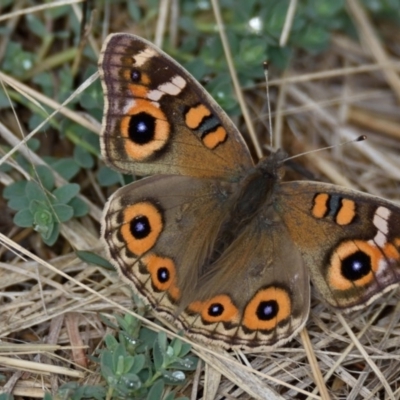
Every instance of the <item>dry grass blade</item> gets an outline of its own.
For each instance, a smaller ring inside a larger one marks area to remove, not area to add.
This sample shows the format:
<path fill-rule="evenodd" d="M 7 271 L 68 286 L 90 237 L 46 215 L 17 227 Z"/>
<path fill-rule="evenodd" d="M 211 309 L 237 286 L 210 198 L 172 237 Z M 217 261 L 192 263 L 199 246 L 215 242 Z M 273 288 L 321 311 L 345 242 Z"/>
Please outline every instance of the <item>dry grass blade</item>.
<path fill-rule="evenodd" d="M 175 328 L 161 319 L 154 311 L 144 312 L 140 305 L 132 304 L 132 293 L 113 271 L 86 263 L 77 257 L 75 250 L 87 250 L 103 257 L 104 250 L 98 241 L 104 201 L 126 178 L 119 175 L 109 187 L 99 180 L 105 163 L 96 152 L 101 124 L 97 62 L 101 40 L 110 32 L 129 31 L 167 46 L 166 51 L 192 70 L 217 95 L 231 92 L 228 69 L 244 116 L 242 121 L 234 98 L 224 99 L 240 131 L 254 143 L 255 160 L 269 153 L 268 118 L 274 118 L 274 139 L 277 145 L 293 155 L 343 142 L 365 134 L 367 141 L 312 153 L 296 159 L 287 172 L 288 180 L 321 180 L 360 190 L 400 203 L 400 119 L 399 115 L 400 79 L 399 25 L 383 17 L 369 9 L 368 1 L 348 0 L 344 9 L 338 2 L 317 2 L 305 11 L 303 2 L 258 1 L 190 2 L 163 0 L 159 2 L 96 2 L 97 14 L 88 15 L 90 22 L 83 42 L 76 35 L 82 15 L 79 0 L 50 2 L 23 9 L 25 2 L 0 1 L 0 63 L 2 88 L 9 96 L 0 96 L 0 190 L 22 180 L 37 182 L 37 170 L 47 165 L 57 189 L 73 181 L 81 186 L 79 197 L 89 208 L 89 214 L 61 224 L 59 239 L 53 247 L 45 246 L 41 236 L 32 227 L 14 225 L 15 211 L 7 206 L 9 199 L 0 197 L 0 382 L 1 390 L 25 398 L 41 398 L 50 390 L 55 399 L 63 383 L 107 386 L 98 363 L 92 361 L 97 349 L 105 349 L 109 332 L 119 339 L 106 320 L 116 323 L 115 315 L 129 315 L 140 321 L 142 329 L 168 333 L 168 339 L 181 338 L 181 343 L 192 345 L 191 355 L 201 359 L 196 371 L 187 372 L 185 385 L 162 392 L 198 399 L 253 399 L 328 398 L 365 399 L 398 398 L 400 359 L 398 348 L 400 331 L 399 292 L 387 293 L 365 309 L 344 316 L 336 315 L 313 291 L 305 345 L 297 338 L 282 347 L 263 352 L 225 352 L 178 335 Z M 96 134 L 91 166 L 84 165 L 72 179 L 64 178 L 49 161 L 75 158 L 78 145 L 65 135 L 65 125 L 71 124 L 77 142 L 88 132 Z M 271 116 L 266 105 L 265 82 L 262 76 L 262 62 L 268 57 L 270 62 Z M 31 150 L 29 139 L 39 139 L 39 147 Z M 253 18 L 260 23 L 258 32 L 250 28 Z M 331 32 L 331 26 L 347 26 L 346 30 Z M 354 27 L 359 39 L 346 35 Z M 384 7 L 384 0 L 377 0 L 374 5 Z M 329 34 L 324 48 L 320 39 Z M 319 18 L 312 23 L 313 12 Z"/>

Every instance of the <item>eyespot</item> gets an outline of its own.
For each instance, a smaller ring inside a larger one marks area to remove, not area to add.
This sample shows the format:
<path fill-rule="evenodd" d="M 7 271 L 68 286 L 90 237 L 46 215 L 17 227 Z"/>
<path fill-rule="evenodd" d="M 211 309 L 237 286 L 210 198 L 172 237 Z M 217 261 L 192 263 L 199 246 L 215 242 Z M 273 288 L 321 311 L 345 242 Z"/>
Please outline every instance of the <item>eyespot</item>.
<path fill-rule="evenodd" d="M 135 99 L 134 105 L 121 120 L 120 128 L 122 137 L 124 140 L 124 145 L 127 155 L 136 161 L 142 161 L 156 152 L 162 149 L 167 143 L 169 139 L 171 131 L 168 120 L 164 113 L 156 105 L 149 101 L 140 99 Z M 143 86 L 139 87 L 145 89 L 146 93 L 135 94 L 135 97 L 144 97 L 148 90 Z"/>
<path fill-rule="evenodd" d="M 167 291 L 172 299 L 176 301 L 180 298 L 180 292 L 177 286 L 176 266 L 174 262 L 171 258 L 165 257 L 161 257 L 154 254 L 150 254 L 142 258 L 143 265 L 145 265 L 150 275 L 153 287 L 158 291 L 162 292 Z"/>
<path fill-rule="evenodd" d="M 254 297 L 250 300 L 245 309 L 242 322 L 244 327 L 251 331 L 260 330 L 267 331 L 275 329 L 278 324 L 290 317 L 292 309 L 292 304 L 290 296 L 287 290 L 280 287 L 272 286 L 258 291 Z"/>
<path fill-rule="evenodd" d="M 130 77 L 132 82 L 140 82 L 141 80 L 141 74 L 140 70 L 133 68 L 130 72 Z"/>
<path fill-rule="evenodd" d="M 329 264 L 327 280 L 331 288 L 342 291 L 351 289 L 355 286 L 364 286 L 370 283 L 374 278 L 374 274 L 379 270 L 379 264 L 383 257 L 383 254 L 379 248 L 365 241 L 358 240 L 342 242 L 334 251 Z"/>
<path fill-rule="evenodd" d="M 126 245 L 131 252 L 137 256 L 143 255 L 153 247 L 162 231 L 164 226 L 162 213 L 160 209 L 150 202 L 139 202 L 127 207 L 123 212 L 123 220 L 121 230 L 121 235 Z"/>
<path fill-rule="evenodd" d="M 232 323 L 237 323 L 239 319 L 239 313 L 238 309 L 233 302 L 230 296 L 222 294 L 205 301 L 198 301 L 191 303 L 188 307 L 189 312 L 196 313 L 200 314 L 202 319 L 206 323 L 215 323 L 219 322 Z"/>

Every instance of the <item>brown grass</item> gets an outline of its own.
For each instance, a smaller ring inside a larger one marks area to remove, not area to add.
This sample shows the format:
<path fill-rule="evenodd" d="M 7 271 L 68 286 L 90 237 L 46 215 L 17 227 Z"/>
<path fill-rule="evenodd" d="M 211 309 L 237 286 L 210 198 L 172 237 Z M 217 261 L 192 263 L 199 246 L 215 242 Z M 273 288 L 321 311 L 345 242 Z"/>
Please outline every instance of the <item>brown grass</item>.
<path fill-rule="evenodd" d="M 55 391 L 61 384 L 73 380 L 88 384 L 100 382 L 99 370 L 86 358 L 100 346 L 108 329 L 99 321 L 98 313 L 132 312 L 130 290 L 119 282 L 116 274 L 84 263 L 75 256 L 74 250 L 88 250 L 103 254 L 98 242 L 101 212 L 106 196 L 89 172 L 80 183 L 91 188 L 90 216 L 63 225 L 61 243 L 53 248 L 46 247 L 32 229 L 22 229 L 13 225 L 11 212 L 1 198 L 0 297 L 0 373 L 7 377 L 2 390 L 23 397 L 43 397 L 44 391 Z M 324 54 L 317 56 L 303 54 L 291 64 L 282 76 L 270 78 L 275 146 L 284 148 L 292 155 L 353 139 L 364 133 L 369 137 L 366 142 L 336 147 L 329 151 L 320 151 L 297 159 L 317 178 L 360 190 L 398 202 L 400 198 L 400 120 L 399 106 L 400 92 L 400 56 L 395 39 L 400 37 L 399 27 L 380 27 L 373 24 L 358 1 L 348 0 L 348 12 L 357 27 L 360 42 L 338 34 L 334 35 L 330 49 Z M 182 392 L 193 398 L 215 399 L 228 398 L 252 399 L 279 398 L 335 398 L 358 399 L 399 398 L 400 377 L 399 296 L 396 292 L 387 294 L 365 309 L 346 315 L 336 314 L 313 295 L 311 313 L 306 328 L 308 332 L 285 346 L 263 354 L 223 353 L 194 344 L 194 351 L 203 361 Z M 254 132 L 252 147 L 264 155 L 269 142 L 265 133 L 269 118 L 265 110 L 265 86 L 262 82 L 259 87 L 247 88 L 241 92 L 248 109 L 247 132 Z M 7 92 L 12 87 L 34 102 L 47 104 L 60 116 L 76 121 L 98 133 L 99 123 L 61 106 L 33 89 L 29 83 L 23 83 L 1 73 L 0 78 Z M 27 125 L 17 126 L 22 116 L 1 110 L 0 129 L 1 140 L 20 152 L 27 151 L 21 139 Z M 2 15 L 3 21 L 14 30 L 23 22 L 17 14 Z M 158 38 L 164 34 L 168 13 L 161 11 L 157 29 Z M 1 185 L 5 186 L 13 182 L 17 174 L 0 172 Z M 44 163 L 40 155 L 28 153 L 33 165 Z M 0 48 L 4 48 L 7 37 L 3 36 Z"/>

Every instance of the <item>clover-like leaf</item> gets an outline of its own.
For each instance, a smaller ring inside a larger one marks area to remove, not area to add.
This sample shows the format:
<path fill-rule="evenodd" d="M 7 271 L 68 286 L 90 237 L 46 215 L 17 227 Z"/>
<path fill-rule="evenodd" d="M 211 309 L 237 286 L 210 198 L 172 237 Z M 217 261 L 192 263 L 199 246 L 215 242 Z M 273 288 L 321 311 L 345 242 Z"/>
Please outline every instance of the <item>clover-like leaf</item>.
<path fill-rule="evenodd" d="M 20 210 L 27 208 L 29 208 L 29 202 L 28 198 L 24 195 L 22 196 L 17 196 L 10 199 L 8 203 L 8 207 L 12 208 L 11 209 L 19 211 Z"/>
<path fill-rule="evenodd" d="M 55 197 L 56 198 L 58 203 L 64 204 L 68 204 L 79 192 L 80 191 L 80 187 L 78 184 L 72 183 L 71 184 L 67 184 L 54 190 L 52 193 Z"/>
<path fill-rule="evenodd" d="M 36 201 L 44 202 L 44 203 L 48 202 L 48 198 L 44 190 L 37 182 L 33 181 L 28 181 L 25 188 L 25 193 L 28 199 L 31 201 L 35 200 Z"/>
<path fill-rule="evenodd" d="M 45 165 L 37 165 L 36 170 L 37 174 L 43 186 L 46 190 L 51 191 L 54 187 L 55 182 L 53 174 L 49 168 Z"/>
<path fill-rule="evenodd" d="M 13 219 L 14 222 L 17 226 L 22 227 L 32 227 L 34 222 L 33 214 L 32 214 L 28 208 L 24 209 L 23 209 L 16 213 Z"/>
<path fill-rule="evenodd" d="M 53 209 L 59 222 L 65 222 L 69 220 L 73 217 L 73 208 L 68 205 L 64 204 L 54 204 Z"/>

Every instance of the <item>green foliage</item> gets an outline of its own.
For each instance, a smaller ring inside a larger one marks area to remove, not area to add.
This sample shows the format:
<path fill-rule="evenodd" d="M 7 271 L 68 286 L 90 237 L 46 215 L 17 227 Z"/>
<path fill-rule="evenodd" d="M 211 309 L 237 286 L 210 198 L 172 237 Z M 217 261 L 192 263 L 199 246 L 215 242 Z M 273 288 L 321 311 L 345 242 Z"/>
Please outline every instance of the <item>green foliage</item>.
<path fill-rule="evenodd" d="M 111 264 L 111 263 L 99 255 L 92 252 L 86 251 L 76 251 L 76 255 L 83 261 L 87 263 L 97 265 L 108 270 L 115 271 L 115 269 Z"/>
<path fill-rule="evenodd" d="M 186 381 L 186 372 L 195 370 L 197 363 L 197 359 L 189 354 L 190 346 L 176 338 L 169 342 L 164 332 L 156 333 L 141 325 L 140 320 L 128 314 L 123 317 L 115 316 L 118 326 L 117 326 L 105 316 L 101 316 L 102 321 L 113 330 L 118 330 L 117 338 L 108 334 L 104 339 L 106 348 L 99 351 L 99 357 L 92 358 L 93 362 L 100 363 L 100 371 L 105 381 L 105 386 L 84 386 L 71 382 L 62 386 L 55 397 L 47 395 L 49 400 L 54 399 L 66 399 L 77 400 L 93 398 L 100 400 L 104 399 L 171 400 L 177 399 L 184 400 L 189 398 L 176 396 L 176 389 Z"/>
<path fill-rule="evenodd" d="M 109 334 L 105 339 L 106 349 L 100 351 L 101 369 L 102 374 L 109 386 L 108 394 L 119 398 L 152 399 L 176 399 L 172 392 L 167 396 L 161 396 L 166 386 L 174 386 L 181 385 L 185 382 L 186 376 L 185 372 L 195 370 L 197 363 L 197 358 L 188 355 L 191 346 L 177 339 L 168 340 L 164 332 L 156 333 L 141 325 L 140 321 L 128 314 L 124 318 L 116 316 L 120 330 L 118 340 Z"/>
<path fill-rule="evenodd" d="M 33 180 L 28 181 L 22 180 L 14 183 L 5 188 L 3 192 L 3 197 L 8 200 L 8 206 L 12 209 L 17 211 L 14 217 L 14 222 L 17 226 L 24 227 L 33 227 L 41 236 L 44 242 L 51 247 L 56 241 L 59 234 L 60 224 L 73 218 L 86 215 L 88 211 L 88 207 L 84 201 L 77 197 L 80 189 L 79 185 L 71 183 L 55 189 L 55 184 L 53 175 L 49 168 L 43 165 L 36 166 L 36 171 L 38 182 Z"/>

